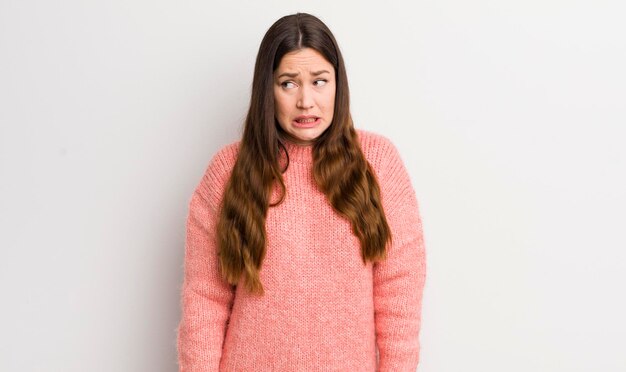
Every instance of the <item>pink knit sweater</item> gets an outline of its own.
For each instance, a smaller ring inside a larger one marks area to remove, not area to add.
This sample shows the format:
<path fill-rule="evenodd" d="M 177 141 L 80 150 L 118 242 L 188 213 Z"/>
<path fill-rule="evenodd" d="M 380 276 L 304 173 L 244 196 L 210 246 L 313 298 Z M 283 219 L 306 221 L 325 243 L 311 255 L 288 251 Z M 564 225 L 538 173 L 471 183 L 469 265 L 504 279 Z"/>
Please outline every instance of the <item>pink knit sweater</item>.
<path fill-rule="evenodd" d="M 416 198 L 408 175 L 396 149 L 389 140 L 373 133 L 358 131 L 363 152 L 376 172 L 381 188 L 383 206 L 392 231 L 393 241 L 386 261 L 364 265 L 361 258 L 359 240 L 352 234 L 349 222 L 336 213 L 316 186 L 311 174 L 312 158 L 311 147 L 288 146 L 290 165 L 283 175 L 287 190 L 283 203 L 269 209 L 266 222 L 267 250 L 259 275 L 266 293 L 262 296 L 248 294 L 243 285 L 231 287 L 220 278 L 216 250 L 215 229 L 222 193 L 237 155 L 238 143 L 226 146 L 214 156 L 190 200 L 182 293 L 182 316 L 178 329 L 178 351 L 180 372 L 215 371 L 416 371 L 420 349 L 419 338 L 422 293 L 425 279 L 425 255 L 421 221 Z"/>

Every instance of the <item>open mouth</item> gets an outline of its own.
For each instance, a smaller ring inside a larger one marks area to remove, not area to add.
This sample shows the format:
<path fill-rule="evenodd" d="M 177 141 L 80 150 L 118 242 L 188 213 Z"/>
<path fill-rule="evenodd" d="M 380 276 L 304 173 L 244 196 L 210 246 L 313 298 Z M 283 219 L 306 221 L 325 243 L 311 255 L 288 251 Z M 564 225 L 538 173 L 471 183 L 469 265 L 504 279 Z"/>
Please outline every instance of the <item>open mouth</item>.
<path fill-rule="evenodd" d="M 321 120 L 321 118 L 312 116 L 313 117 L 299 117 L 295 119 L 294 120 L 292 125 L 295 127 L 300 128 L 311 128 L 315 127 L 320 124 Z"/>
<path fill-rule="evenodd" d="M 309 117 L 311 118 L 307 118 L 297 119 L 295 120 L 296 122 L 302 124 L 313 123 L 317 121 L 319 119 L 316 117 Z"/>

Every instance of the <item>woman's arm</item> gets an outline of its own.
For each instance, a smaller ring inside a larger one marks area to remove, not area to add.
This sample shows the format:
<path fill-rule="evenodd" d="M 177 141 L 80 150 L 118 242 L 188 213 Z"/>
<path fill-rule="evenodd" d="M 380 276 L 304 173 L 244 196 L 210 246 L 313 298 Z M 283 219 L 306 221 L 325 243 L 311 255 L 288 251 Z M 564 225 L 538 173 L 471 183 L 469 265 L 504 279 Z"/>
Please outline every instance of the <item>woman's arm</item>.
<path fill-rule="evenodd" d="M 219 196 L 215 195 L 215 190 L 223 189 L 223 169 L 219 169 L 223 164 L 216 155 L 209 166 L 205 175 L 193 194 L 189 206 L 189 212 L 186 228 L 186 243 L 184 263 L 184 279 L 181 298 L 182 315 L 178 330 L 178 338 L 177 343 L 180 372 L 205 371 L 218 371 L 226 329 L 234 296 L 234 288 L 222 279 L 219 272 L 216 237 L 216 228 L 219 209 L 218 204 Z"/>
<path fill-rule="evenodd" d="M 388 259 L 374 264 L 374 300 L 377 344 L 379 351 L 379 372 L 415 372 L 419 361 L 420 344 L 419 337 L 421 318 L 421 304 L 426 271 L 425 252 L 422 227 L 417 200 L 409 176 L 395 147 L 385 139 L 386 150 L 382 151 L 383 155 L 381 170 L 379 177 L 383 205 L 392 234 L 392 243 L 388 248 Z"/>

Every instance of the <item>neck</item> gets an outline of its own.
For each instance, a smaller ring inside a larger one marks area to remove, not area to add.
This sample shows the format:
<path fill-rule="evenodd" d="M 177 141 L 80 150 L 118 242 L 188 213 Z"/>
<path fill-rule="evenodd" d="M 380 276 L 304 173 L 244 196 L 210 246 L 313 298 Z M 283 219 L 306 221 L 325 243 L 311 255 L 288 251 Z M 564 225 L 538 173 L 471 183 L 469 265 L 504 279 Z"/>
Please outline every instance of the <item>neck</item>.
<path fill-rule="evenodd" d="M 316 139 L 310 140 L 304 140 L 296 137 L 287 132 L 281 131 L 279 138 L 285 143 L 287 143 L 298 146 L 310 146 L 316 143 Z"/>
<path fill-rule="evenodd" d="M 306 141 L 292 141 L 285 139 L 281 140 L 284 147 L 288 154 L 289 158 L 289 162 L 300 163 L 310 163 L 312 160 L 312 148 L 313 150 L 312 142 L 308 144 Z"/>

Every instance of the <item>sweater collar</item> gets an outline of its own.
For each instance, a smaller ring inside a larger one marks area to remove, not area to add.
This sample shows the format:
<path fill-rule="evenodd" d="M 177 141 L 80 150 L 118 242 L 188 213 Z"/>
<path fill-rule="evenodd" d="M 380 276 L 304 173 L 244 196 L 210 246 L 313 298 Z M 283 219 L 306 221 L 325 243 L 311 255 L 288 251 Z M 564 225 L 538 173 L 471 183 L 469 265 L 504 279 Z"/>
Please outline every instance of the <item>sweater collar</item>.
<path fill-rule="evenodd" d="M 289 158 L 289 162 L 300 163 L 312 163 L 312 152 L 313 146 L 312 144 L 308 145 L 301 145 L 288 141 L 284 141 L 283 143 L 288 153 Z"/>

